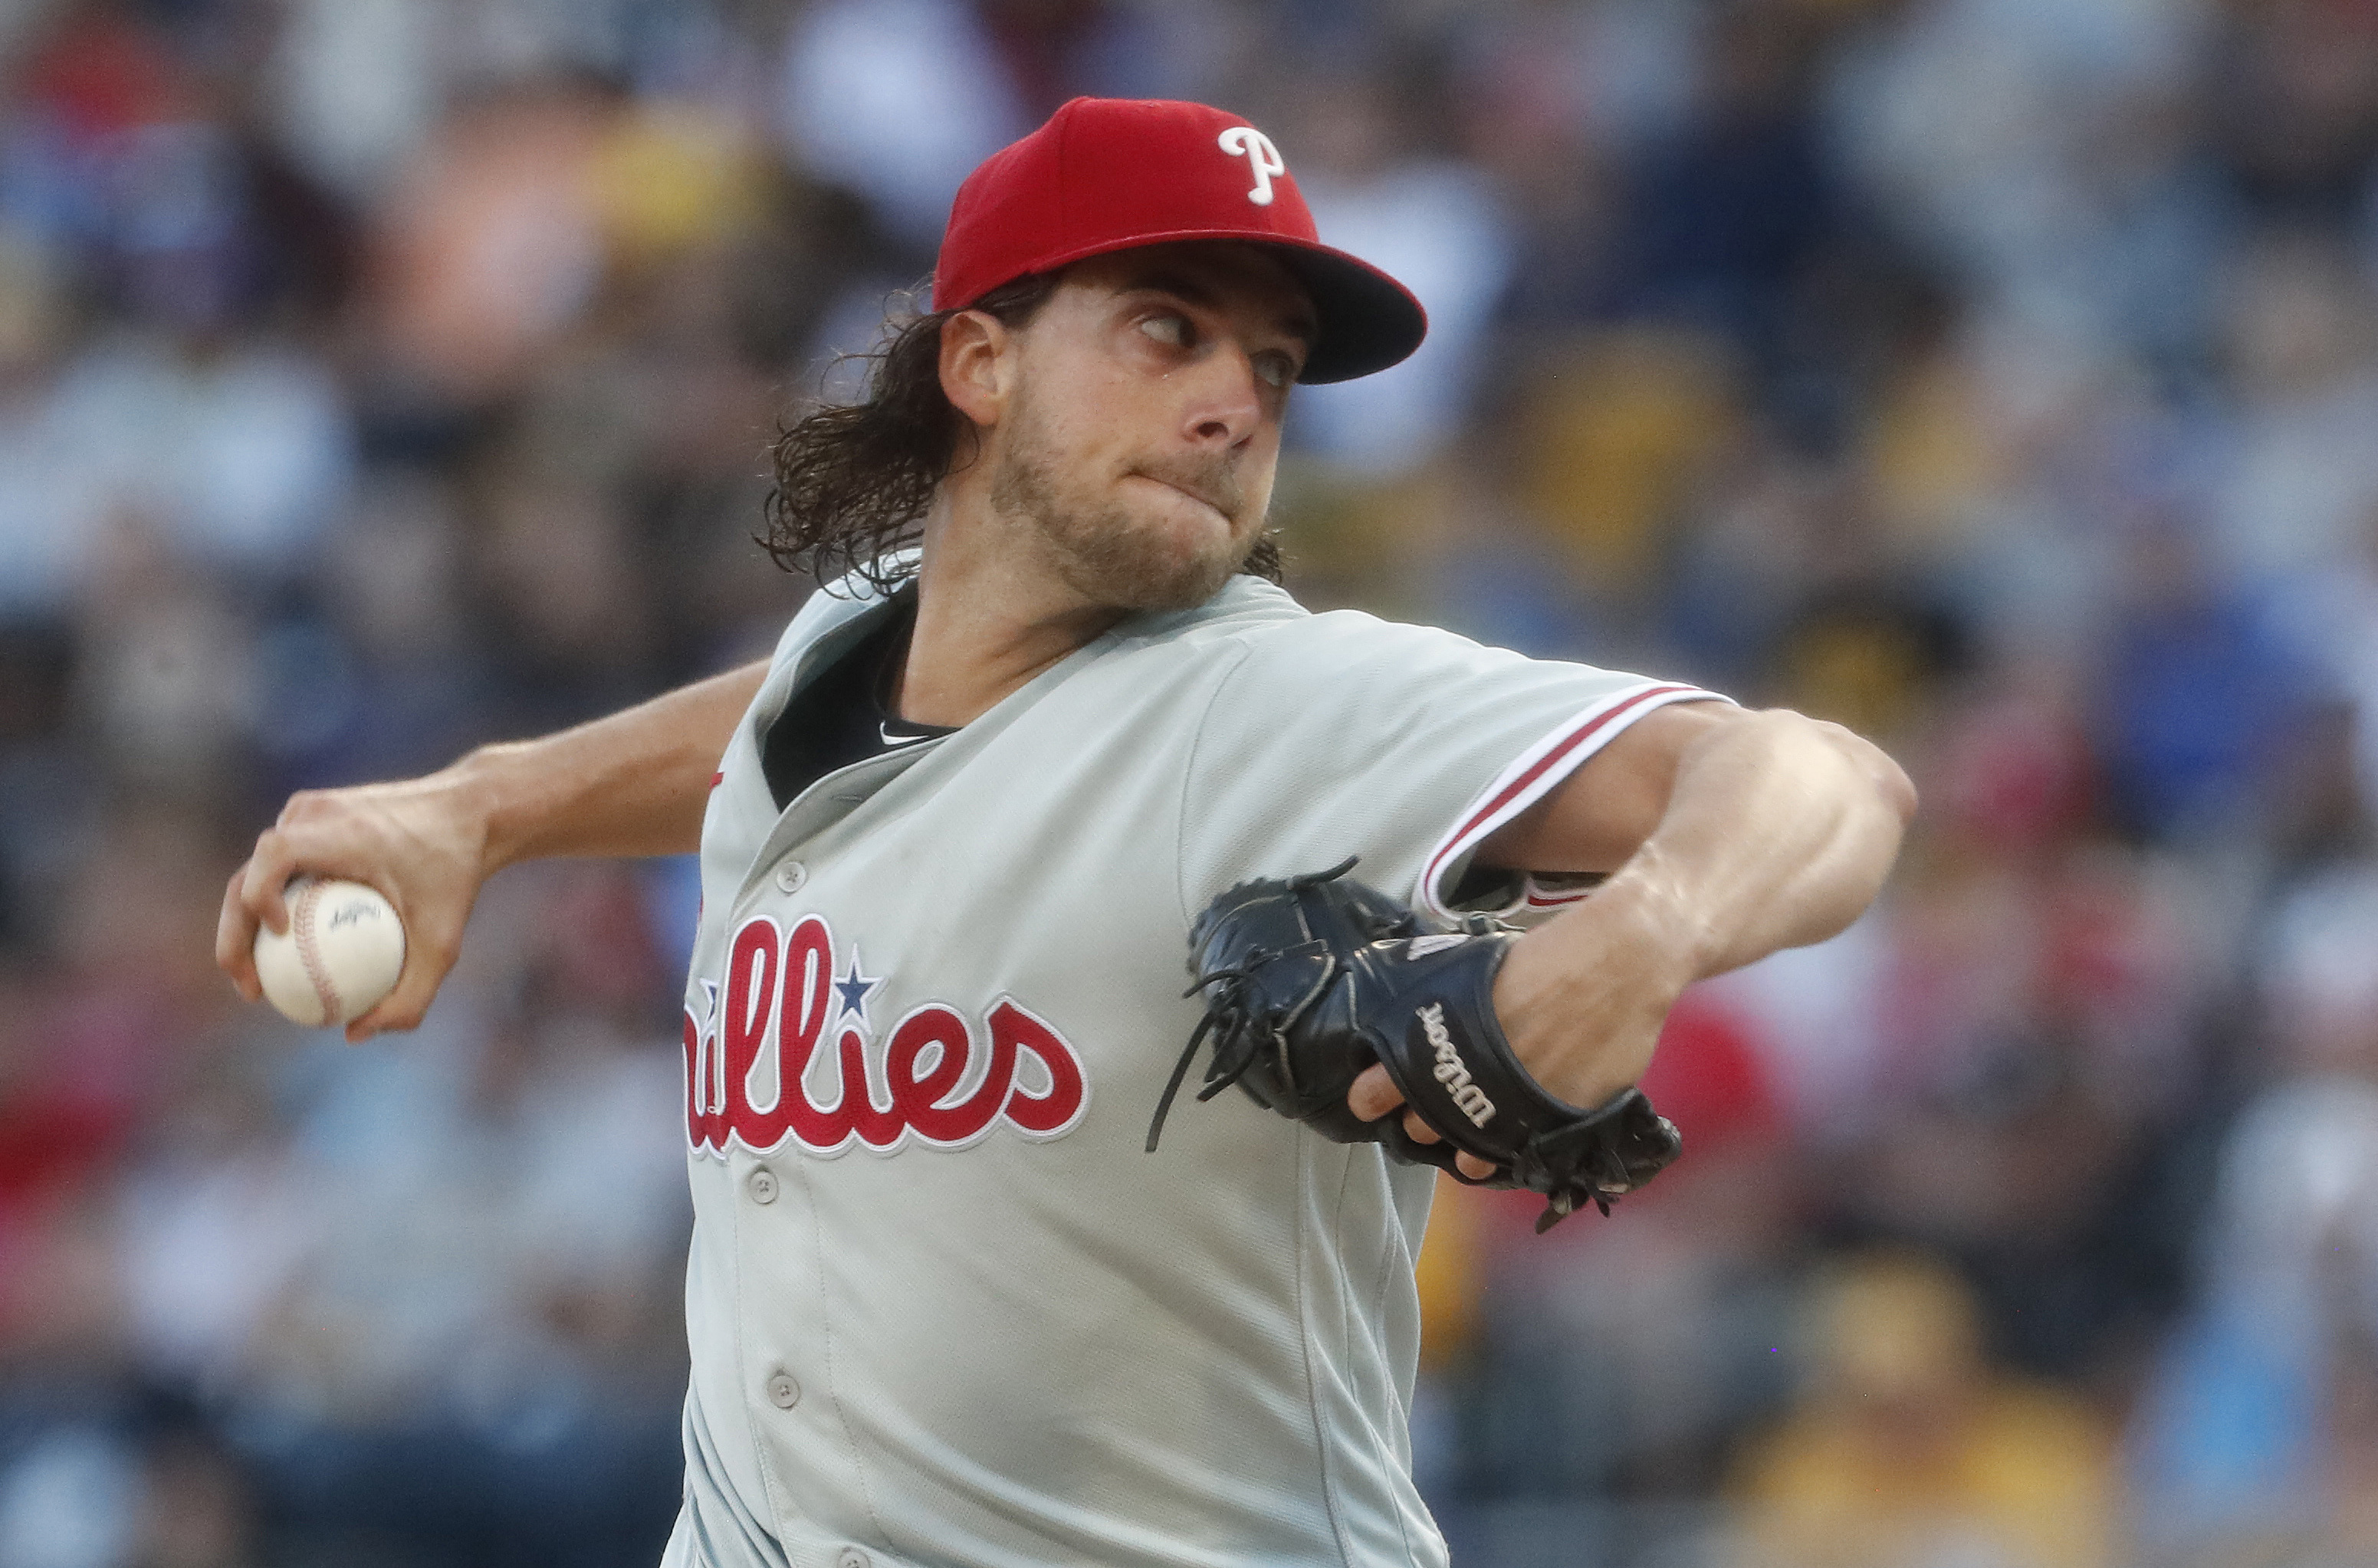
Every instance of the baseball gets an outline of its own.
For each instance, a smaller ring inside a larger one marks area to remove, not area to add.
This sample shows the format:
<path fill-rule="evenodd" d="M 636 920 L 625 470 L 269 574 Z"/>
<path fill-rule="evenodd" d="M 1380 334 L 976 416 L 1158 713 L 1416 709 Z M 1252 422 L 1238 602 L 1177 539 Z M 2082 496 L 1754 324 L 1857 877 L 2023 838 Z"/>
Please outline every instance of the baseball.
<path fill-rule="evenodd" d="M 343 1025 L 377 1004 L 394 987 L 403 965 L 406 946 L 403 927 L 390 903 L 375 889 L 358 882 L 300 877 L 285 891 L 291 923 L 285 935 L 259 928 L 253 950 L 256 970 L 266 998 L 284 1015 L 305 1026 Z"/>

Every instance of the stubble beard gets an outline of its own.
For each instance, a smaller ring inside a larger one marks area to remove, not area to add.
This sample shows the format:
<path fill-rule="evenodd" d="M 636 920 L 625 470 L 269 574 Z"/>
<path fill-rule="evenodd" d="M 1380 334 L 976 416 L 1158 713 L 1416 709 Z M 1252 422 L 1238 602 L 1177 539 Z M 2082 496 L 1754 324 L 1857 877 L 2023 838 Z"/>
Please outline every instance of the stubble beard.
<path fill-rule="evenodd" d="M 1047 442 L 1028 403 L 1019 402 L 1013 414 L 1015 436 L 1005 448 L 989 496 L 993 509 L 1029 526 L 1048 548 L 1053 569 L 1067 587 L 1095 604 L 1135 613 L 1193 608 L 1211 598 L 1243 564 L 1262 533 L 1253 529 L 1243 541 L 1227 537 L 1219 545 L 1182 552 L 1168 531 L 1147 524 L 1121 504 L 1086 504 L 1065 493 L 1058 459 Z M 1236 517 L 1243 504 L 1243 489 L 1227 457 L 1150 463 L 1135 471 L 1147 477 L 1212 498 L 1226 516 Z"/>

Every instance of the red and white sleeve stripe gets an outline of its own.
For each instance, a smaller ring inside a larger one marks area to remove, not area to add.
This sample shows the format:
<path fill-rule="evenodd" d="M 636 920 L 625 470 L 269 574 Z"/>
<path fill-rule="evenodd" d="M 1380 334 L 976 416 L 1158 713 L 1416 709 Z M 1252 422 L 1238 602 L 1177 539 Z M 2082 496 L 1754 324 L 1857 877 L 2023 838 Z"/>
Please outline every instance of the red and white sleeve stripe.
<path fill-rule="evenodd" d="M 1645 714 L 1674 702 L 1730 700 L 1694 686 L 1668 683 L 1646 683 L 1619 690 L 1562 724 L 1510 763 L 1473 799 L 1424 862 L 1419 892 L 1423 907 L 1438 918 L 1454 918 L 1447 901 L 1453 891 L 1451 876 L 1484 839 L 1544 796 L 1584 762 Z M 1544 888 L 1529 877 L 1522 898 L 1513 906 L 1542 910 L 1560 907 L 1585 896 L 1587 889 Z"/>

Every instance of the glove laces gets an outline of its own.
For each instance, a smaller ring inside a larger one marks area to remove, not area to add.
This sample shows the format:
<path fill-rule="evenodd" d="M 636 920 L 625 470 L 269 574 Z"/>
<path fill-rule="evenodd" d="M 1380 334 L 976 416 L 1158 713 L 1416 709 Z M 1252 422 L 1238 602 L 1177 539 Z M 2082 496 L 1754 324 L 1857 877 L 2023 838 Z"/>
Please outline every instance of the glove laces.
<path fill-rule="evenodd" d="M 1326 992 L 1344 969 L 1341 955 L 1323 946 L 1320 976 L 1294 1005 L 1282 1013 L 1256 1017 L 1249 1002 L 1254 976 L 1267 964 L 1303 949 L 1274 952 L 1255 945 L 1236 967 L 1203 976 L 1183 993 L 1183 999 L 1208 992 L 1207 1008 L 1176 1063 L 1152 1119 L 1144 1152 L 1155 1153 L 1162 1128 L 1197 1050 L 1210 1035 L 1216 1047 L 1196 1099 L 1206 1103 L 1239 1082 L 1255 1063 L 1267 1042 L 1272 1048 L 1282 1082 L 1296 1089 L 1287 1030 Z M 1281 884 L 1288 897 L 1342 876 L 1357 864 L 1358 856 L 1350 856 L 1328 870 L 1291 876 Z"/>

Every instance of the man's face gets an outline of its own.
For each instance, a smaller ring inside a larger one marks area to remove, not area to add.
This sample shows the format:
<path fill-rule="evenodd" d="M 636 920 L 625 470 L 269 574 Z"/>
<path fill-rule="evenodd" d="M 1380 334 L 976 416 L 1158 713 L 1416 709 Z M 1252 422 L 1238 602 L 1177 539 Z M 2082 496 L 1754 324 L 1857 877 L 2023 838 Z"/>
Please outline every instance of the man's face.
<path fill-rule="evenodd" d="M 1279 262 L 1255 246 L 1209 243 L 1149 247 L 1084 262 L 1067 270 L 1052 296 L 1015 336 L 1017 375 L 1009 406 L 986 444 L 993 510 L 1035 537 L 1069 589 L 1098 605 L 1131 610 L 1183 609 L 1208 599 L 1241 565 L 1263 531 L 1277 465 L 1282 413 L 1316 330 L 1307 294 Z"/>

